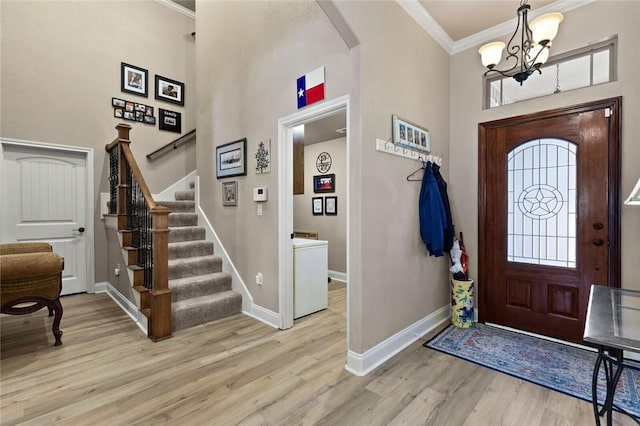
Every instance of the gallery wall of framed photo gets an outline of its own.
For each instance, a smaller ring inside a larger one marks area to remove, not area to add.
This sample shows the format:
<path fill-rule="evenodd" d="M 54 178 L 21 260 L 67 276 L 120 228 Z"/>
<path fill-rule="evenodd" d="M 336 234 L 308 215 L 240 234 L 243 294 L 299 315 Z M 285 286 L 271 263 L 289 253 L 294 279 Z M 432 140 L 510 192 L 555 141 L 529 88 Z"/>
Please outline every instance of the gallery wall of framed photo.
<path fill-rule="evenodd" d="M 113 114 L 115 118 L 142 123 L 155 126 L 157 121 L 159 130 L 177 133 L 182 133 L 182 112 L 157 107 L 158 116 L 155 115 L 155 107 L 147 103 L 121 97 L 112 97 Z M 146 98 L 149 96 L 149 71 L 139 66 L 121 62 L 120 78 L 121 82 L 121 92 Z M 185 103 L 185 83 L 173 79 L 155 74 L 153 89 L 156 100 L 184 107 Z"/>

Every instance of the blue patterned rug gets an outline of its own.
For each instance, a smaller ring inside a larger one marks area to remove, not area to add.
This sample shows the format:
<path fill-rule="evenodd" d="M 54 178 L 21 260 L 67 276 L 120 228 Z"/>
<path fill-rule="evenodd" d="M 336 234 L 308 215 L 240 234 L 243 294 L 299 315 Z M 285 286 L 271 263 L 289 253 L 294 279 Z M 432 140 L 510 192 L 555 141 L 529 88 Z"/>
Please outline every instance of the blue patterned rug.
<path fill-rule="evenodd" d="M 450 326 L 423 346 L 425 346 L 472 362 L 586 401 L 591 401 L 591 392 L 592 372 L 598 355 L 594 352 L 521 334 L 482 324 L 474 323 L 471 328 L 465 329 Z M 616 407 L 635 417 L 640 417 L 640 371 L 625 368 L 621 375 L 615 395 L 614 403 Z M 601 369 L 602 378 L 598 400 L 604 400 L 605 391 L 604 382 L 604 374 Z"/>

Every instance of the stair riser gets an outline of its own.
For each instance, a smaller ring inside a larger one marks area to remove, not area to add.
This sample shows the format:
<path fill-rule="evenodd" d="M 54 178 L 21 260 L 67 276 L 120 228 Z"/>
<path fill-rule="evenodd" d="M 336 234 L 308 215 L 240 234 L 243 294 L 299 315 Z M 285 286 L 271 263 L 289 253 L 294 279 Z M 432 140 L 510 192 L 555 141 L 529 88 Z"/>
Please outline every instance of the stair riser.
<path fill-rule="evenodd" d="M 222 271 L 222 260 L 218 257 L 211 257 L 195 262 L 183 262 L 176 264 L 169 263 L 169 279 L 175 279 L 207 274 Z"/>
<path fill-rule="evenodd" d="M 169 284 L 172 296 L 172 301 L 175 302 L 192 298 L 204 296 L 210 294 L 231 290 L 232 284 L 230 275 L 225 274 L 224 276 L 202 282 L 195 282 L 178 286 L 172 286 L 170 281 Z"/>
<path fill-rule="evenodd" d="M 177 191 L 175 194 L 175 199 L 178 201 L 191 201 L 195 200 L 195 190 L 191 189 L 192 190 Z"/>
<path fill-rule="evenodd" d="M 175 246 L 169 245 L 169 259 L 173 260 L 177 259 L 193 257 L 209 256 L 214 254 L 214 248 L 213 243 L 204 241 L 193 241 L 190 245 L 185 245 Z"/>
<path fill-rule="evenodd" d="M 178 229 L 176 228 L 170 229 L 169 236 L 169 243 L 175 242 L 204 240 L 206 237 L 206 233 L 204 228 L 192 227 L 192 229 Z"/>
<path fill-rule="evenodd" d="M 174 331 L 184 329 L 189 327 L 218 319 L 241 312 L 242 298 L 240 294 L 235 293 L 233 297 L 228 298 L 211 303 L 195 306 L 185 309 L 172 309 L 173 327 Z"/>
<path fill-rule="evenodd" d="M 198 224 L 197 214 L 193 213 L 172 213 L 168 215 L 168 227 L 192 226 L 197 226 Z"/>
<path fill-rule="evenodd" d="M 172 213 L 195 213 L 195 201 L 163 201 L 158 203 L 159 204 L 166 207 L 170 209 Z"/>

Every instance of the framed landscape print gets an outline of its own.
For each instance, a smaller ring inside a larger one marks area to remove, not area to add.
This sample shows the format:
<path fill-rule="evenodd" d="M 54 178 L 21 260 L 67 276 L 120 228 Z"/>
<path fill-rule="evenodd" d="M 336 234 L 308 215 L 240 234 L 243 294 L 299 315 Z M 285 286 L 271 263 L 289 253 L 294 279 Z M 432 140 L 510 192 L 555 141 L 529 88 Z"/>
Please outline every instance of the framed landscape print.
<path fill-rule="evenodd" d="M 247 140 L 245 138 L 216 147 L 216 176 L 218 179 L 226 177 L 243 176 L 247 174 L 247 169 L 246 165 L 247 161 L 246 148 Z"/>
<path fill-rule="evenodd" d="M 121 65 L 121 91 L 147 97 L 148 95 L 148 71 L 144 69 L 122 62 Z"/>

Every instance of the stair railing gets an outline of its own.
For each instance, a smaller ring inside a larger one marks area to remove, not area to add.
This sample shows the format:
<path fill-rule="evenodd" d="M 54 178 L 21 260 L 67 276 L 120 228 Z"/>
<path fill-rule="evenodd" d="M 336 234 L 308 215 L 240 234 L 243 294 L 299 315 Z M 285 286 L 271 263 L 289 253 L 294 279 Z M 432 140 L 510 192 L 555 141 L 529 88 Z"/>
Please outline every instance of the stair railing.
<path fill-rule="evenodd" d="M 109 154 L 110 174 L 109 172 L 110 194 L 109 212 L 117 215 L 117 229 L 123 233 L 123 245 L 136 248 L 136 267 L 134 267 L 134 288 L 140 292 L 140 309 L 148 318 L 148 336 L 153 342 L 172 337 L 171 293 L 168 287 L 168 215 L 171 211 L 166 207 L 157 205 L 153 199 L 143 176 L 131 151 L 129 135 L 132 126 L 121 124 L 116 126 L 118 137 L 104 147 Z"/>

